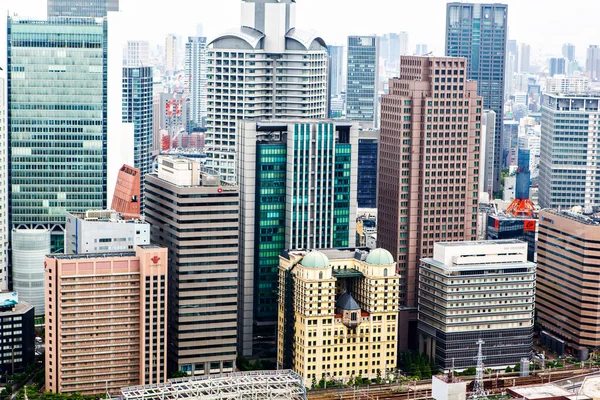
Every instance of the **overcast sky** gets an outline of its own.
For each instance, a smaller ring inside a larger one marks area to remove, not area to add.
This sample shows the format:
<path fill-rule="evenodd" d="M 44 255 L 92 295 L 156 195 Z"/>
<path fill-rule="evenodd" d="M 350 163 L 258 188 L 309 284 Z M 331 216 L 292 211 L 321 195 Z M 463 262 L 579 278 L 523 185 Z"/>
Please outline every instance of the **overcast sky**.
<path fill-rule="evenodd" d="M 315 30 L 330 44 L 343 44 L 349 34 L 365 34 L 407 31 L 409 35 L 409 47 L 414 51 L 416 43 L 426 43 L 436 55 L 443 55 L 446 0 L 297 0 L 297 27 Z M 585 50 L 589 44 L 600 44 L 599 18 L 600 14 L 600 0 L 508 0 L 500 2 L 509 4 L 509 38 L 532 45 L 532 59 L 540 55 L 560 55 L 562 43 L 571 42 L 576 44 L 577 59 L 585 60 Z M 122 9 L 131 19 L 131 39 L 146 39 L 157 43 L 163 41 L 166 34 L 171 33 L 184 36 L 194 35 L 196 24 L 203 23 L 205 36 L 211 37 L 230 27 L 239 26 L 240 0 L 120 0 Z M 11 13 L 40 18 L 46 18 L 46 0 L 0 0 L 0 8 L 8 8 Z"/>

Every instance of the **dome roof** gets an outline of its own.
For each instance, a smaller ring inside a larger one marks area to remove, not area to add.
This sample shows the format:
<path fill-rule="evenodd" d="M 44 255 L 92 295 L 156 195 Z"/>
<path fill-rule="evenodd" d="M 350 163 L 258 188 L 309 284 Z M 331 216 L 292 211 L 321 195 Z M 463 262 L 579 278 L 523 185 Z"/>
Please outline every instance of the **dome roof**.
<path fill-rule="evenodd" d="M 390 252 L 382 248 L 378 248 L 371 251 L 367 256 L 366 261 L 368 264 L 379 265 L 388 265 L 394 263 L 394 259 Z"/>
<path fill-rule="evenodd" d="M 328 257 L 324 254 L 318 251 L 311 251 L 302 259 L 301 263 L 304 267 L 315 268 L 325 268 L 329 266 L 329 261 Z"/>
<path fill-rule="evenodd" d="M 360 306 L 358 304 L 354 299 L 349 293 L 345 292 L 338 299 L 336 303 L 336 307 L 341 309 L 344 310 L 360 310 Z"/>

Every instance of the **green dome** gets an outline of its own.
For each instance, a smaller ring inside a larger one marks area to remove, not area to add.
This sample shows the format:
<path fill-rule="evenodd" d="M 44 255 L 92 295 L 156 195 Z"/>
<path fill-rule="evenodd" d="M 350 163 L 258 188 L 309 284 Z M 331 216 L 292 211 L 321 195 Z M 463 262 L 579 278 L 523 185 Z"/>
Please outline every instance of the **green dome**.
<path fill-rule="evenodd" d="M 329 266 L 329 261 L 328 257 L 324 254 L 318 251 L 312 251 L 303 257 L 301 264 L 305 267 L 314 268 L 325 268 Z"/>
<path fill-rule="evenodd" d="M 368 255 L 365 261 L 369 264 L 378 265 L 388 265 L 394 263 L 394 259 L 390 252 L 384 249 L 379 248 L 371 251 Z"/>

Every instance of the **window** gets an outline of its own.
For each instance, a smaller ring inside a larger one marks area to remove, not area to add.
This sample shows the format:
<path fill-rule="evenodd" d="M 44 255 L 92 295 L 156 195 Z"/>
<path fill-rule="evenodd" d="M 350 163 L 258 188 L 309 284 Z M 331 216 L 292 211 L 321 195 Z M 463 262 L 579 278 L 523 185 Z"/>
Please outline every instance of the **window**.
<path fill-rule="evenodd" d="M 384 270 L 384 277 L 387 277 L 388 275 L 388 270 L 386 267 Z"/>

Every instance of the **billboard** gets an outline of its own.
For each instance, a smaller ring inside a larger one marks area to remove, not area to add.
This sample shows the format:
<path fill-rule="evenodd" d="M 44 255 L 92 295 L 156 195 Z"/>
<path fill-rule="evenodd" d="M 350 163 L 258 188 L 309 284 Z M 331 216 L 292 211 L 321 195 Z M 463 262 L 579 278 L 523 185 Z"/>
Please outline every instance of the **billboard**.
<path fill-rule="evenodd" d="M 12 307 L 18 304 L 18 293 L 16 292 L 2 292 L 4 293 L 0 293 L 0 308 Z"/>

